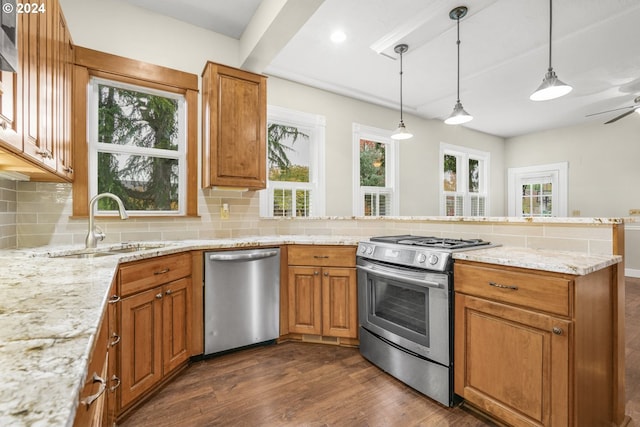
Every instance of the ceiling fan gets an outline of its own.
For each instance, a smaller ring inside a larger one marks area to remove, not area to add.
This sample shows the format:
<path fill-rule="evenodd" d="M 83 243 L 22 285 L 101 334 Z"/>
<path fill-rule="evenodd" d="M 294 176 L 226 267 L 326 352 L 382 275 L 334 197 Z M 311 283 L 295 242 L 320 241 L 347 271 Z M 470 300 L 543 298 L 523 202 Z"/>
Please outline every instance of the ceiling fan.
<path fill-rule="evenodd" d="M 624 110 L 629 109 L 629 110 L 604 123 L 607 124 L 612 123 L 625 117 L 631 114 L 637 110 L 640 110 L 640 95 L 634 99 L 634 105 L 623 107 L 605 111 L 600 112 L 587 115 L 586 117 L 607 113 L 615 111 Z"/>

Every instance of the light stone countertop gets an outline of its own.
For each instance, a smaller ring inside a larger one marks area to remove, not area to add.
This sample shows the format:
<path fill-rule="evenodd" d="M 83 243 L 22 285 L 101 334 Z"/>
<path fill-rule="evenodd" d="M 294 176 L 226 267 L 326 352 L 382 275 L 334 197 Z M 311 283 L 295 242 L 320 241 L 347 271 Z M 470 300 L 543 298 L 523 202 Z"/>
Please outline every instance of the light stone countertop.
<path fill-rule="evenodd" d="M 119 263 L 192 250 L 253 247 L 289 244 L 307 244 L 356 245 L 360 239 L 355 237 L 311 236 L 290 236 L 274 236 L 175 242 L 157 242 L 166 246 L 141 252 L 85 259 L 65 258 L 49 258 L 48 254 L 69 254 L 82 248 L 76 247 L 46 247 L 17 250 L 0 250 L 0 378 L 0 426 L 72 426 L 79 394 L 83 385 L 94 336 L 101 321 L 101 315 L 109 297 L 108 293 Z M 498 247 L 473 251 L 456 253 L 453 258 L 578 274 L 585 274 L 621 261 L 620 256 L 600 257 L 516 248 Z M 110 245 L 104 244 L 98 249 L 106 249 Z M 139 242 L 152 245 L 156 242 Z"/>
<path fill-rule="evenodd" d="M 458 252 L 453 254 L 454 259 L 474 261 L 491 264 L 524 268 L 576 275 L 585 275 L 618 263 L 622 261 L 622 256 L 616 255 L 589 255 L 573 252 L 524 248 L 520 247 L 499 246 L 490 248 Z"/>

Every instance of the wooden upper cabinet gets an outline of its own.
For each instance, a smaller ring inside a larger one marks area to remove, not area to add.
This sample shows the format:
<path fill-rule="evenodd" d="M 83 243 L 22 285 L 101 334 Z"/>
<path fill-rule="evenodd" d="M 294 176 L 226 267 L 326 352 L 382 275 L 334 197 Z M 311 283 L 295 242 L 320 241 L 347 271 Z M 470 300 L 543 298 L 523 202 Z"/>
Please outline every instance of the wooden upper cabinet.
<path fill-rule="evenodd" d="M 14 74 L 1 72 L 0 153 L 6 146 L 15 160 L 9 161 L 17 172 L 21 172 L 38 181 L 73 181 L 71 123 L 72 117 L 71 104 L 73 49 L 70 35 L 58 0 L 43 0 L 46 13 L 30 13 L 18 14 L 17 20 L 18 32 L 18 72 Z"/>
<path fill-rule="evenodd" d="M 266 77 L 245 71 L 211 62 L 207 62 L 202 75 L 203 122 L 203 187 L 219 186 L 258 189 L 266 188 Z"/>

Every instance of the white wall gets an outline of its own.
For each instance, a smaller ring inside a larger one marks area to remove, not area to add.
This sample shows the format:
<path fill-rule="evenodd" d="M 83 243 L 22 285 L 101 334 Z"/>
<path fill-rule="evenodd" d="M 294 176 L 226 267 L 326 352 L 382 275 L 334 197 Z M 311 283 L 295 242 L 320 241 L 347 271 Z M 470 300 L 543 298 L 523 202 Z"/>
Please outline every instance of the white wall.
<path fill-rule="evenodd" d="M 240 45 L 236 40 L 138 8 L 116 0 L 60 0 L 75 44 L 89 48 L 201 75 L 206 60 L 210 60 L 238 67 Z M 270 76 L 268 82 L 268 103 L 311 113 L 320 114 L 326 117 L 326 166 L 327 216 L 352 216 L 352 165 L 352 122 L 383 128 L 394 129 L 399 119 L 399 112 Z M 400 154 L 401 170 L 400 175 L 401 215 L 438 215 L 438 191 L 439 187 L 438 160 L 440 142 L 466 146 L 491 152 L 491 177 L 492 199 L 490 216 L 502 216 L 504 203 L 503 139 L 469 130 L 462 127 L 451 127 L 439 121 L 426 120 L 407 115 L 404 120 L 416 136 L 412 139 L 401 143 Z"/>
<path fill-rule="evenodd" d="M 624 217 L 629 215 L 629 209 L 640 207 L 640 115 L 634 114 L 615 123 L 604 125 L 605 117 L 586 125 L 569 127 L 507 139 L 505 146 L 504 168 L 528 166 L 566 161 L 569 161 L 569 189 L 568 212 L 581 211 L 579 216 L 592 217 Z"/>

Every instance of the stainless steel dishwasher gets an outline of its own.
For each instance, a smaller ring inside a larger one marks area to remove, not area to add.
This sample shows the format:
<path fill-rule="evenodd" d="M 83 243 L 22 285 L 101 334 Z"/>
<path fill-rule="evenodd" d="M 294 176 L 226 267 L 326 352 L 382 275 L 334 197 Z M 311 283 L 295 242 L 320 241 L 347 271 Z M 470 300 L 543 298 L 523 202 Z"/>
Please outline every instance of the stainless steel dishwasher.
<path fill-rule="evenodd" d="M 262 248 L 260 249 L 204 252 L 205 278 L 204 301 L 204 354 L 207 355 L 274 340 L 279 336 L 280 248 Z"/>

